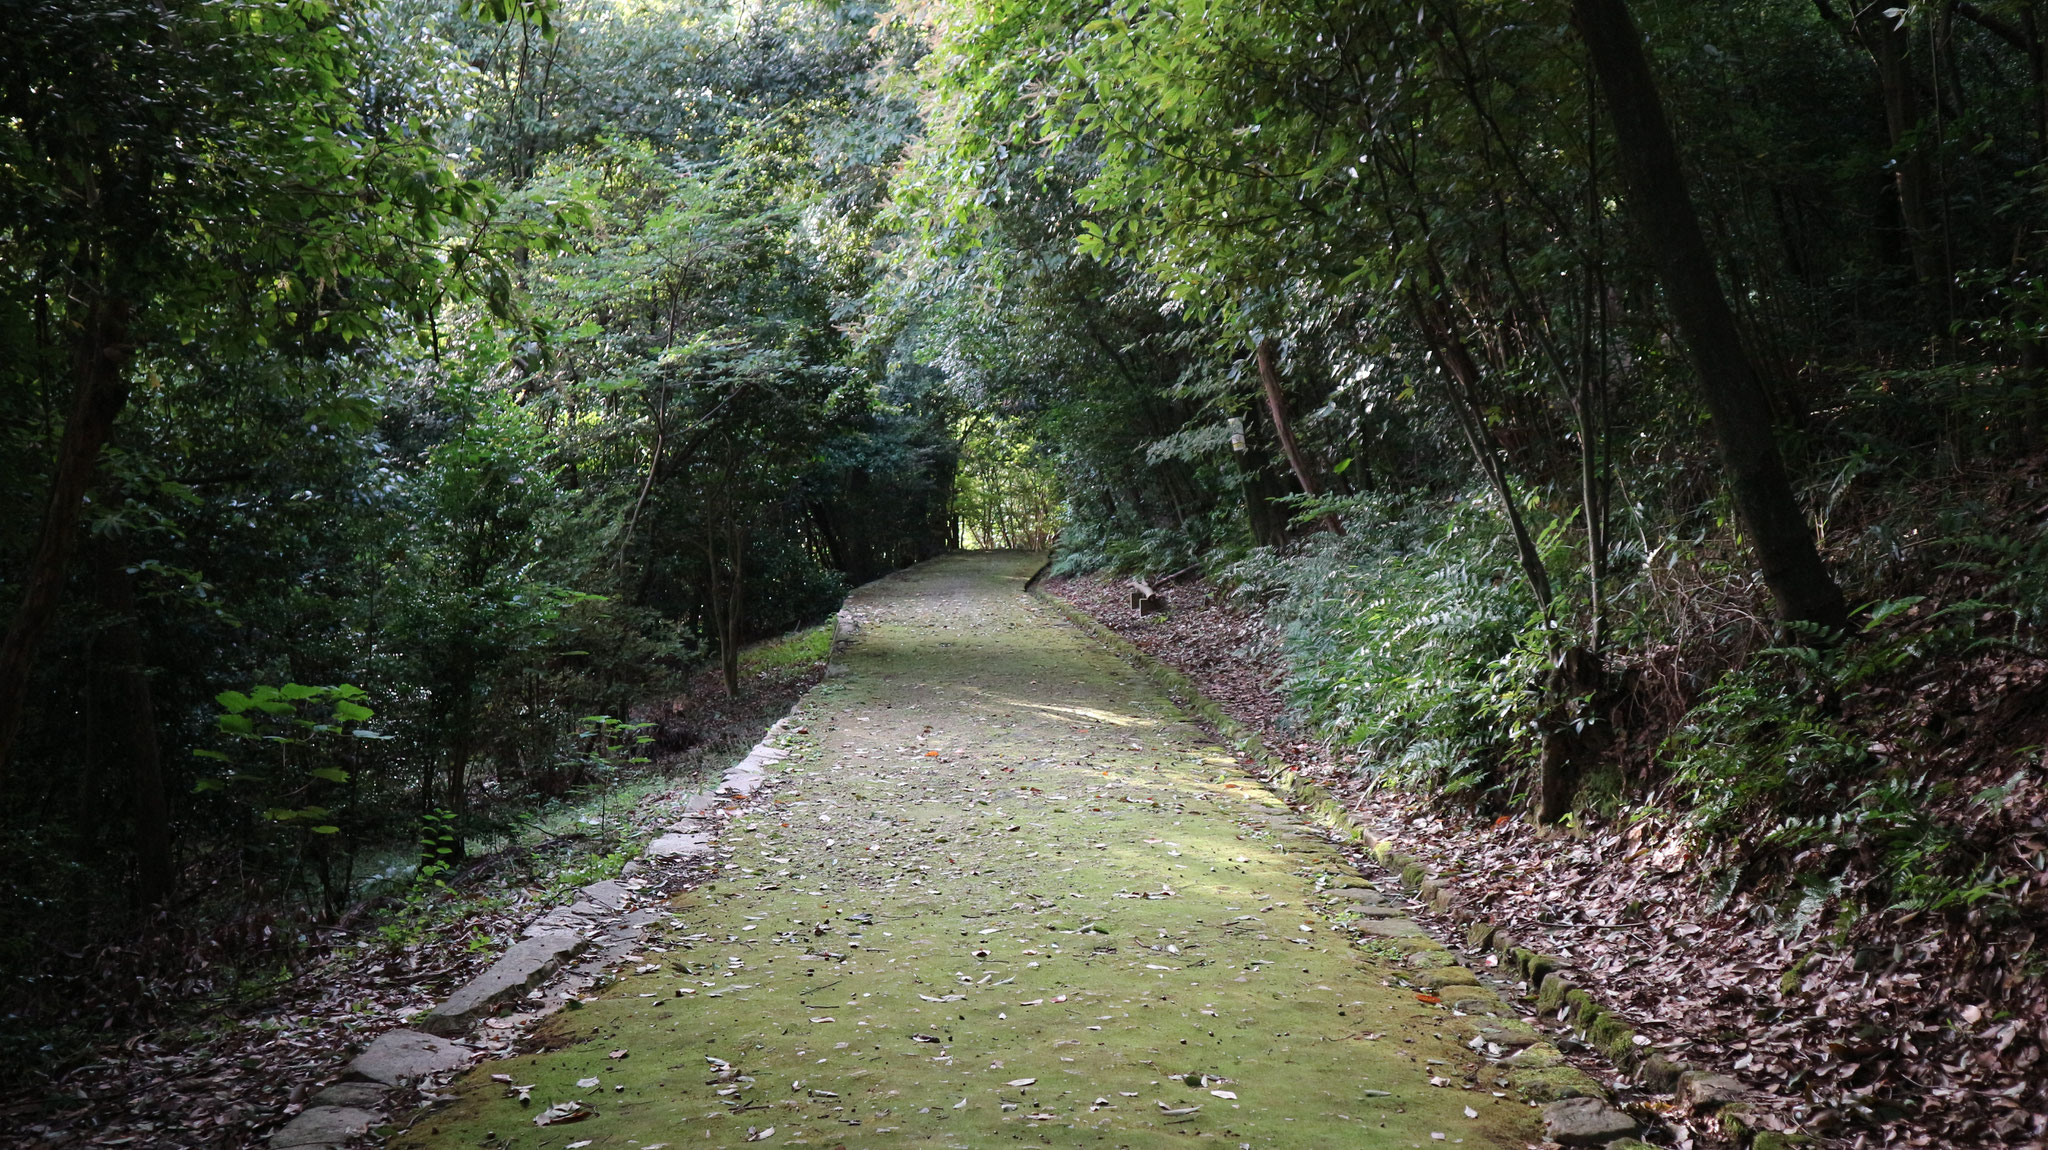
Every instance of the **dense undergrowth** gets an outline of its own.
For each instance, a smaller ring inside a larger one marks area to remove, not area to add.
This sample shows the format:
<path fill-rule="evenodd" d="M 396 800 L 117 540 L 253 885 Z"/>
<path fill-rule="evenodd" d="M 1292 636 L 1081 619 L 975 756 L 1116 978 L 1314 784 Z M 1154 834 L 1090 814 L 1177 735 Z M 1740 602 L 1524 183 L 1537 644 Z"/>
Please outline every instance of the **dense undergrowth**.
<path fill-rule="evenodd" d="M 635 754 L 593 757 L 560 791 L 501 809 L 488 836 L 472 836 L 462 859 L 447 856 L 445 818 L 422 818 L 418 843 L 396 848 L 373 838 L 360 841 L 347 906 L 335 914 L 275 899 L 271 882 L 251 882 L 238 900 L 229 875 L 218 878 L 208 893 L 221 907 L 161 914 L 123 938 L 91 941 L 42 963 L 20 962 L 7 999 L 0 1069 L 25 1086 L 59 1080 L 108 1041 L 141 1032 L 174 1049 L 234 1030 L 233 1020 L 275 1009 L 277 1002 L 321 994 L 316 984 L 332 978 L 343 995 L 348 981 L 327 968 L 392 964 L 415 995 L 453 984 L 465 955 L 488 963 L 511 941 L 499 921 L 519 906 L 561 903 L 575 887 L 615 875 L 638 850 L 634 810 L 645 798 L 716 779 L 822 674 L 833 628 L 825 624 L 747 647 L 741 661 L 743 692 L 728 697 L 714 665 L 686 678 L 681 694 L 632 707 Z M 55 1111 L 67 1108 L 60 1089 L 35 1105 Z"/>
<path fill-rule="evenodd" d="M 2011 921 L 2036 911 L 2040 857 L 1993 833 L 2008 802 L 2039 792 L 2047 661 L 2031 613 L 2048 570 L 2014 561 L 2037 538 L 2031 467 L 1984 490 L 1953 489 L 1925 523 L 1842 525 L 1846 534 L 1889 532 L 1918 540 L 1911 563 L 1858 572 L 1861 585 L 1900 593 L 1865 606 L 1855 633 L 1840 643 L 1770 625 L 1757 604 L 1737 604 L 1684 586 L 1699 568 L 1653 561 L 1683 541 L 1648 547 L 1614 596 L 1614 653 L 1582 719 L 1597 741 L 1583 761 L 1576 820 L 1676 819 L 1700 850 L 1723 858 L 1721 881 L 1840 893 L 1843 872 L 1860 869 L 1858 897 L 1877 909 L 1974 910 Z M 1554 630 L 1517 579 L 1511 547 L 1479 496 L 1414 494 L 1349 501 L 1344 536 L 1316 534 L 1289 548 L 1212 556 L 1213 571 L 1239 599 L 1262 608 L 1286 659 L 1285 694 L 1302 730 L 1335 746 L 1348 770 L 1376 784 L 1418 791 L 1494 813 L 1521 814 L 1532 800 Z M 1156 573 L 1182 557 L 1167 553 L 1124 568 Z M 1069 566 L 1114 561 L 1110 555 L 1068 556 Z M 1966 523 L 1970 533 L 1939 534 L 1944 525 Z"/>

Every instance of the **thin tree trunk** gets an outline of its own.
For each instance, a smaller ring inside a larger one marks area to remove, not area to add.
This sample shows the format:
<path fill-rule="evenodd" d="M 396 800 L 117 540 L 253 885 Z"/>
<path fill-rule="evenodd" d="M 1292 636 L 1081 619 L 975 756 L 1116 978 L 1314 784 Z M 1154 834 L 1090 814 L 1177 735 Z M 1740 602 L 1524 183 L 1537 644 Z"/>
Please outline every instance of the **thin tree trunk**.
<path fill-rule="evenodd" d="M 1447 320 L 1418 297 L 1411 295 L 1411 307 L 1437 362 L 1453 385 L 1452 405 L 1460 427 L 1480 469 L 1499 499 L 1517 550 L 1518 562 L 1546 619 L 1550 613 L 1554 595 L 1545 566 L 1525 525 L 1510 480 L 1480 415 L 1478 400 L 1479 368 Z"/>
<path fill-rule="evenodd" d="M 1604 680 L 1602 661 L 1596 653 L 1575 645 L 1555 654 L 1544 692 L 1551 701 L 1541 721 L 1543 736 L 1539 763 L 1535 815 L 1538 824 L 1556 823 L 1570 813 L 1586 758 L 1607 736 L 1601 719 L 1599 690 Z"/>
<path fill-rule="evenodd" d="M 128 396 L 125 368 L 132 347 L 126 343 L 128 311 L 121 301 L 101 299 L 91 305 L 75 344 L 73 357 L 74 395 L 57 453 L 56 465 L 37 545 L 25 577 L 25 590 L 0 648 L 0 772 L 4 772 L 14 742 L 20 732 L 35 652 L 62 598 L 67 568 L 77 542 L 80 506 L 103 447 Z"/>
<path fill-rule="evenodd" d="M 452 816 L 445 828 L 453 854 L 441 861 L 452 864 L 466 859 L 467 799 L 467 768 L 474 753 L 477 740 L 476 689 L 477 671 L 472 652 L 465 647 L 455 661 L 450 681 L 449 704 L 445 728 L 450 734 L 445 797 L 445 808 Z M 431 780 L 427 789 L 431 795 Z"/>
<path fill-rule="evenodd" d="M 741 619 L 744 582 L 744 532 L 735 524 L 728 530 L 728 545 L 730 550 L 731 576 L 727 584 L 726 600 L 721 637 L 721 660 L 724 679 L 729 697 L 739 696 L 739 650 L 741 635 Z"/>
<path fill-rule="evenodd" d="M 1889 141 L 1894 154 L 1893 177 L 1916 277 L 1933 302 L 1943 299 L 1946 277 L 1936 241 L 1936 228 L 1928 204 L 1932 181 L 1926 149 L 1917 139 L 1921 118 L 1920 85 L 1912 67 L 1910 34 L 1900 19 L 1882 14 L 1873 5 L 1851 20 L 1856 35 L 1871 57 L 1878 76 Z"/>
<path fill-rule="evenodd" d="M 1586 44 L 1615 128 L 1629 211 L 1656 260 L 1660 284 L 1696 373 L 1737 509 L 1781 618 L 1841 629 L 1848 623 L 1844 596 L 1826 568 L 1784 468 L 1766 396 L 1743 347 L 1704 240 L 1638 30 L 1624 0 L 1572 0 L 1573 21 Z"/>
<path fill-rule="evenodd" d="M 1311 470 L 1295 439 L 1275 361 L 1276 341 L 1267 336 L 1255 344 L 1255 358 L 1269 412 L 1274 424 L 1276 437 L 1304 494 L 1312 499 L 1321 493 Z M 1336 535 L 1345 533 L 1335 514 L 1326 514 L 1321 518 L 1324 525 Z"/>
<path fill-rule="evenodd" d="M 108 749 L 123 760 L 131 804 L 131 848 L 136 858 L 136 904 L 145 911 L 162 903 L 172 894 L 175 876 L 168 811 L 150 681 L 143 665 L 143 652 L 135 612 L 133 580 L 116 545 L 108 543 L 92 548 L 97 602 L 109 615 L 95 644 L 106 690 L 100 725 L 109 734 Z"/>
<path fill-rule="evenodd" d="M 472 739 L 464 733 L 450 750 L 447 786 L 447 804 L 453 818 L 450 828 L 453 852 L 448 862 L 459 862 L 466 857 L 467 766 L 472 753 Z"/>

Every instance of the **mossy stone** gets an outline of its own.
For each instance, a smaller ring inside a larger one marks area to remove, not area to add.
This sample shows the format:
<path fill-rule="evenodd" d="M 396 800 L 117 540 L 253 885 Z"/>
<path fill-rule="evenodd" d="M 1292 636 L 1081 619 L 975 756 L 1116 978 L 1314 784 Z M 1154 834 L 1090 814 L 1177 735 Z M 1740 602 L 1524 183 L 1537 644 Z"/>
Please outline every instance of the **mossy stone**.
<path fill-rule="evenodd" d="M 1634 1031 L 1627 1019 L 1613 1012 L 1602 1012 L 1587 1025 L 1586 1034 L 1588 1041 L 1612 1057 L 1618 1057 L 1617 1050 L 1623 1047 L 1633 1048 Z"/>
<path fill-rule="evenodd" d="M 1447 965 L 1428 972 L 1422 976 L 1421 980 L 1439 989 L 1463 986 L 1476 986 L 1480 984 L 1475 973 L 1468 968 L 1455 965 Z"/>
<path fill-rule="evenodd" d="M 1486 1012 L 1497 1008 L 1505 1009 L 1495 992 L 1483 986 L 1454 984 L 1440 988 L 1440 995 L 1444 1001 L 1455 1009 L 1469 1014 Z"/>
<path fill-rule="evenodd" d="M 1607 1098 L 1607 1093 L 1596 1080 L 1574 1067 L 1560 1064 L 1546 1068 L 1517 1071 L 1510 1074 L 1510 1081 L 1513 1088 L 1529 1101 L 1543 1103 L 1578 1097 Z"/>
<path fill-rule="evenodd" d="M 1537 1070 L 1558 1066 L 1564 1064 L 1564 1056 L 1560 1050 L 1548 1042 L 1539 1041 L 1529 1045 L 1509 1056 L 1504 1060 L 1506 1065 L 1518 1068 Z"/>
<path fill-rule="evenodd" d="M 1650 1054 L 1638 1070 L 1638 1077 L 1645 1088 L 1656 1093 L 1671 1093 L 1676 1090 L 1683 1075 L 1686 1071 L 1686 1067 L 1659 1054 Z"/>

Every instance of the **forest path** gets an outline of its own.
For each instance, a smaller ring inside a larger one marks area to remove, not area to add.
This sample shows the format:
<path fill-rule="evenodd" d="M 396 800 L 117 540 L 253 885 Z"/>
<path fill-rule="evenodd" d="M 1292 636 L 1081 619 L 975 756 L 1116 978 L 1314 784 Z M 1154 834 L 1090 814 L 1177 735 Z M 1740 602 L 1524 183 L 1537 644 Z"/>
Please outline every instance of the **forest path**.
<path fill-rule="evenodd" d="M 858 626 L 837 673 L 805 697 L 796 746 L 761 802 L 731 824 L 723 876 L 673 901 L 677 925 L 643 956 L 661 969 L 622 978 L 599 1001 L 551 1020 L 545 1052 L 482 1065 L 460 1082 L 458 1099 L 395 1140 L 399 1146 L 683 1149 L 743 1145 L 1148 1147 L 1202 1143 L 1259 1150 L 1337 1147 L 1521 1146 L 1541 1139 L 1537 1112 L 1486 1087 L 1464 1088 L 1472 1023 L 1389 983 L 1402 948 L 1350 945 L 1343 900 L 1322 898 L 1317 885 L 1363 887 L 1325 835 L 1301 821 L 1135 671 L 1023 589 L 1040 556 L 974 552 L 931 561 L 859 590 L 847 605 Z M 536 1128 L 542 1108 L 576 1100 L 594 1117 Z M 492 1073 L 535 1088 L 523 1106 Z"/>

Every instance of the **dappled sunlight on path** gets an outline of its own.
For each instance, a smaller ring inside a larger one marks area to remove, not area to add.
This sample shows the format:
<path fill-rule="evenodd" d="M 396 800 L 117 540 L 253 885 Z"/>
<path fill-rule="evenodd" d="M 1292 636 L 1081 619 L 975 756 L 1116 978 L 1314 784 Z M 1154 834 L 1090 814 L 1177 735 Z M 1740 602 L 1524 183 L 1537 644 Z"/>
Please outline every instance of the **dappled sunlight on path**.
<path fill-rule="evenodd" d="M 1390 981 L 1416 943 L 1406 921 L 1383 919 L 1363 947 L 1345 932 L 1352 903 L 1324 899 L 1318 888 L 1363 887 L 1325 836 L 1296 818 L 1133 671 L 1023 590 L 1037 556 L 985 552 L 941 558 L 860 590 L 848 606 L 858 625 L 835 674 L 801 704 L 800 733 L 762 800 L 730 825 L 722 877 L 674 900 L 674 925 L 602 999 L 557 1017 L 544 1034 L 551 1050 L 481 1067 L 462 1082 L 459 1100 L 397 1140 L 401 1146 L 718 1147 L 744 1144 L 981 1147 L 998 1145 L 1303 1147 L 1519 1146 L 1539 1139 L 1535 1112 L 1469 1075 L 1476 1022 Z M 534 1126 L 543 1107 L 573 1100 L 595 1115 L 570 1124 Z M 525 1106 L 493 1074 L 533 1088 Z"/>

